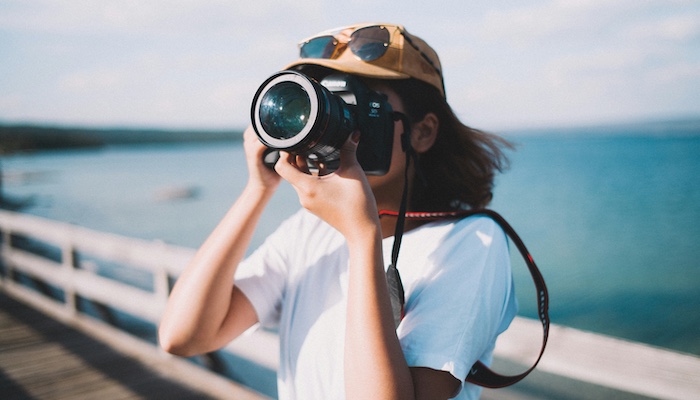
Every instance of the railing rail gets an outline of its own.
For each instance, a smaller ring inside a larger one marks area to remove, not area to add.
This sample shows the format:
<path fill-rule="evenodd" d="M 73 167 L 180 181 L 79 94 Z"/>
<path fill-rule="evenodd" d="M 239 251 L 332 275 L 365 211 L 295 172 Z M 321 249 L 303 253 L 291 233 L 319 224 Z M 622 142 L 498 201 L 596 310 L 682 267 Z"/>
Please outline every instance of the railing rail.
<path fill-rule="evenodd" d="M 22 214 L 0 210 L 0 227 L 2 245 L 0 249 L 0 288 L 63 321 L 81 328 L 107 342 L 112 337 L 128 337 L 117 328 L 98 323 L 83 314 L 78 299 L 85 299 L 132 315 L 157 326 L 164 309 L 171 284 L 194 255 L 195 250 L 153 241 L 147 241 L 96 231 L 73 225 Z M 656 398 L 677 399 L 691 399 L 700 397 L 700 357 L 553 325 L 551 329 L 547 351 L 538 366 L 538 370 L 622 391 Z M 268 385 L 274 385 L 274 374 L 278 366 L 279 345 L 276 335 L 261 330 L 244 335 L 226 346 L 223 350 L 267 370 Z M 522 365 L 528 365 L 536 356 L 540 331 L 537 321 L 517 317 L 510 329 L 499 338 L 495 356 Z M 62 296 L 46 296 L 20 282 L 19 276 L 27 277 L 59 290 Z M 154 349 L 153 343 L 142 343 L 130 337 L 125 348 L 138 347 L 134 354 L 142 358 L 146 347 Z M 127 266 L 127 272 L 116 269 L 104 274 L 100 263 Z M 32 250 L 30 245 L 39 241 L 39 248 L 49 249 L 45 255 Z M 215 384 L 208 377 L 206 385 L 209 389 Z M 158 357 L 169 357 L 159 350 Z M 524 334 L 535 331 L 535 336 Z"/>
<path fill-rule="evenodd" d="M 154 346 L 151 340 L 128 335 L 120 328 L 86 315 L 81 303 L 88 302 L 104 313 L 114 311 L 123 313 L 157 327 L 164 310 L 171 285 L 195 253 L 193 249 L 170 245 L 157 241 L 148 241 L 97 231 L 74 225 L 23 214 L 0 210 L 0 289 L 66 323 L 91 332 L 106 341 L 119 341 L 111 344 L 142 356 L 147 348 L 151 357 L 174 359 Z M 273 382 L 277 365 L 278 343 L 275 335 L 264 331 L 258 331 L 246 335 L 226 346 L 223 350 L 234 356 L 248 360 L 262 367 L 262 373 L 268 374 L 266 382 Z M 274 388 L 253 388 L 264 393 L 274 392 Z M 135 345 L 140 350 L 132 350 Z M 154 360 L 144 360 L 151 364 Z"/>
<path fill-rule="evenodd" d="M 92 230 L 81 227 L 22 214 L 0 211 L 0 229 L 3 233 L 2 254 L 6 270 L 4 284 L 17 286 L 10 277 L 17 272 L 28 275 L 64 292 L 66 312 L 72 314 L 78 312 L 74 297 L 80 296 L 123 311 L 154 324 L 158 323 L 166 302 L 169 291 L 169 280 L 177 276 L 194 253 L 192 249 L 171 246 L 155 241 L 150 242 Z M 127 269 L 140 270 L 151 276 L 152 290 L 146 290 L 97 273 L 94 260 L 83 263 L 77 259 L 86 256 L 120 265 Z M 53 247 L 60 250 L 60 260 L 54 260 L 16 245 L 20 238 L 27 239 L 39 247 Z"/>

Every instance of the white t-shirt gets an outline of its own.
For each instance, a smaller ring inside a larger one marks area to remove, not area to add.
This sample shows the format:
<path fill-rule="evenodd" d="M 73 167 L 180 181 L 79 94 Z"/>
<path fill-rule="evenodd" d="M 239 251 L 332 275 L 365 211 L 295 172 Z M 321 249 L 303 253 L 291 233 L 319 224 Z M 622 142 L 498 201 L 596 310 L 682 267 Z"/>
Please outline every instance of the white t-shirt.
<path fill-rule="evenodd" d="M 474 362 L 478 360 L 490 364 L 497 335 L 506 329 L 517 312 L 507 241 L 502 229 L 490 218 L 474 216 L 458 221 L 443 221 L 426 224 L 404 234 L 397 264 L 405 290 L 405 315 L 397 331 L 408 365 L 447 371 L 463 382 Z M 300 210 L 281 225 L 237 270 L 236 283 L 251 302 L 263 327 L 278 328 L 280 335 L 280 368 L 278 372 L 278 395 L 282 400 L 344 399 L 343 355 L 348 278 L 348 250 L 342 235 L 323 221 L 305 210 Z M 465 382 L 457 399 L 476 399 L 482 390 L 477 386 Z M 384 263 L 391 264 L 392 237 L 383 241 Z"/>

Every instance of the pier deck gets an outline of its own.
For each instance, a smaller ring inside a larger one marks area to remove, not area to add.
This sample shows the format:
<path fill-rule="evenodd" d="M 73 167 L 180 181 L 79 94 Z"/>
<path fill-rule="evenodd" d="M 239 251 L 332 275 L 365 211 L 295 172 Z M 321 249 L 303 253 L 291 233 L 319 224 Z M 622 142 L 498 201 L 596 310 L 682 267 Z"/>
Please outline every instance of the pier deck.
<path fill-rule="evenodd" d="M 189 383 L 192 377 L 182 376 L 180 371 L 161 372 L 119 352 L 107 345 L 75 329 L 69 327 L 23 304 L 0 293 L 0 398 L 5 400 L 38 399 L 205 399 L 223 398 L 220 393 L 194 388 Z M 264 398 L 236 386 L 232 382 L 228 398 L 239 399 L 262 399 Z"/>

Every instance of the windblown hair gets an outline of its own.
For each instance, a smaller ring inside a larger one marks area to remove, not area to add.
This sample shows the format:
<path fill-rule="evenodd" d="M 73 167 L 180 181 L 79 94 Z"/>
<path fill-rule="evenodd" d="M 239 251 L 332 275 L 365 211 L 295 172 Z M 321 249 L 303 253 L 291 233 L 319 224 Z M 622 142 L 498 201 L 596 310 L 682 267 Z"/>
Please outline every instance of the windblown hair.
<path fill-rule="evenodd" d="M 496 135 L 468 127 L 459 120 L 447 102 L 434 87 L 416 79 L 384 80 L 403 100 L 405 110 L 411 123 L 421 121 L 426 114 L 432 112 L 439 118 L 439 131 L 433 147 L 418 157 L 417 166 L 409 208 L 414 211 L 449 211 L 461 209 L 476 209 L 486 207 L 493 198 L 494 179 L 497 172 L 503 172 L 510 164 L 503 150 L 514 148 L 508 141 Z"/>

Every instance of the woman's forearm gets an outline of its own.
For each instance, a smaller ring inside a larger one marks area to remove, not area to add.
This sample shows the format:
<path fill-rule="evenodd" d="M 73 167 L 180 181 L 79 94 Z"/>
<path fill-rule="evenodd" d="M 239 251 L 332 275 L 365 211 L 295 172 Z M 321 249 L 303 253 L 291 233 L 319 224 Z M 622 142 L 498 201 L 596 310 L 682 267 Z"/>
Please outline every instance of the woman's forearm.
<path fill-rule="evenodd" d="M 412 379 L 396 334 L 383 265 L 381 243 L 381 233 L 377 225 L 377 229 L 356 241 L 349 241 L 350 255 L 350 264 L 345 351 L 345 384 L 347 399 L 408 399 L 413 397 L 413 386 Z"/>
<path fill-rule="evenodd" d="M 256 322 L 254 313 L 246 298 L 234 288 L 233 279 L 237 266 L 243 258 L 263 210 L 275 190 L 249 184 L 241 195 L 197 252 L 177 281 L 171 294 L 159 328 L 160 343 L 167 351 L 182 355 L 191 355 L 209 351 L 221 346 Z"/>

